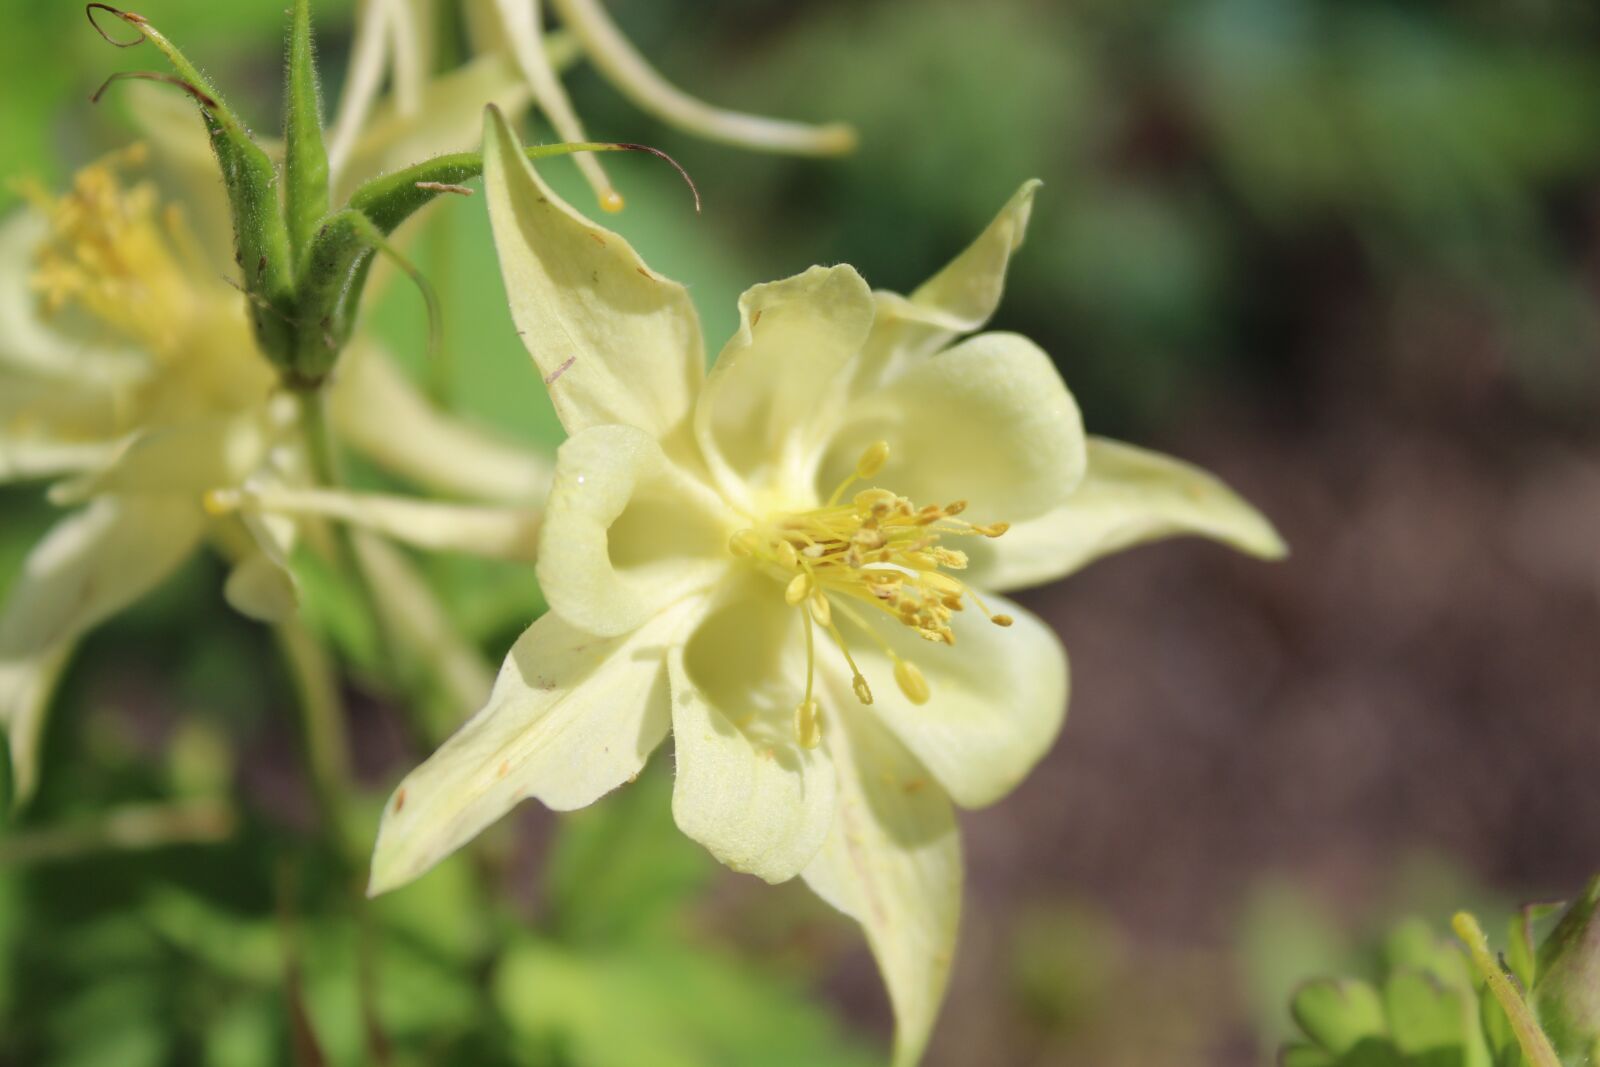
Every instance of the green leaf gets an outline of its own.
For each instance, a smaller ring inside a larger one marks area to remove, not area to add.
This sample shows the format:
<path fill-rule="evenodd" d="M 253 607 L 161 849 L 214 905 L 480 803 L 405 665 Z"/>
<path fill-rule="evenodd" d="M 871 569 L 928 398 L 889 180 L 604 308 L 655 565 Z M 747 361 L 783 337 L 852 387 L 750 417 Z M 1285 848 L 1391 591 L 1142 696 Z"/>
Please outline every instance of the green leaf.
<path fill-rule="evenodd" d="M 645 946 L 582 954 L 529 940 L 510 946 L 493 979 L 493 995 L 510 1028 L 526 1045 L 563 1048 L 569 1060 L 587 1067 L 728 1067 L 757 1063 L 765 1067 L 875 1067 L 880 1061 L 847 1039 L 826 1012 L 809 1002 L 788 984 L 701 947 Z"/>
<path fill-rule="evenodd" d="M 1395 1048 L 1409 1056 L 1432 1053 L 1455 1054 L 1448 1057 L 1460 1067 L 1466 1067 L 1468 1049 L 1478 1027 L 1476 1001 L 1470 992 L 1448 986 L 1429 974 L 1413 970 L 1401 970 L 1392 974 L 1385 983 L 1383 993 L 1389 1029 Z M 1486 1062 L 1478 1061 L 1473 1067 L 1487 1067 Z"/>
<path fill-rule="evenodd" d="M 329 163 L 323 136 L 320 88 L 316 72 L 308 0 L 295 0 L 289 38 L 285 104 L 285 196 L 290 244 L 298 262 L 323 216 L 329 210 Z"/>
<path fill-rule="evenodd" d="M 615 792 L 591 808 L 565 816 L 546 868 L 546 893 L 558 932 L 570 941 L 617 941 L 665 926 L 678 914 L 682 904 L 699 893 L 715 869 L 707 854 L 678 831 L 671 816 L 671 779 L 659 759 L 649 766 L 638 781 Z"/>
<path fill-rule="evenodd" d="M 1386 1029 L 1382 1004 L 1378 992 L 1368 983 L 1357 980 L 1316 979 L 1302 986 L 1291 1001 L 1291 1014 L 1304 1033 L 1320 1047 L 1337 1054 L 1346 1053 L 1367 1037 L 1384 1037 Z"/>

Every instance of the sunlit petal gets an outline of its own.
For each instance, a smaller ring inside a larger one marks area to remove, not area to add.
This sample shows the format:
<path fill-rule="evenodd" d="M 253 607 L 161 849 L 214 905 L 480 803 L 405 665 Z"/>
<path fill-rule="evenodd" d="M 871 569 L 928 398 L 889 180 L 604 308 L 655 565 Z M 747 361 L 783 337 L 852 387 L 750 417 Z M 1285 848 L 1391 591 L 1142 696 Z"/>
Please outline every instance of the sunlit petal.
<path fill-rule="evenodd" d="M 740 297 L 740 329 L 723 349 L 705 383 L 695 411 L 695 433 L 727 497 L 747 503 L 752 492 L 795 492 L 815 479 L 814 465 L 824 435 L 843 416 L 848 370 L 872 326 L 874 307 L 869 287 L 852 267 L 816 267 L 789 279 L 753 287 Z"/>
<path fill-rule="evenodd" d="M 557 413 L 570 434 L 594 425 L 619 424 L 638 427 L 660 440 L 687 417 L 703 374 L 704 349 L 698 318 L 685 288 L 650 271 L 625 240 L 580 216 L 550 190 L 523 154 L 521 143 L 503 117 L 490 109 L 485 122 L 485 188 L 500 262 L 513 316 L 524 343 L 543 376 Z"/>
<path fill-rule="evenodd" d="M 1088 473 L 1071 497 L 1045 514 L 1013 526 L 1003 537 L 973 546 L 970 575 L 982 586 L 1000 589 L 1022 588 L 1058 579 L 1105 555 L 1149 541 L 1188 535 L 1208 537 L 1251 555 L 1273 560 L 1286 554 L 1287 548 L 1268 520 L 1213 475 L 1174 458 L 1105 439 L 1088 438 Z"/>
<path fill-rule="evenodd" d="M 1016 334 L 982 334 L 920 363 L 884 388 L 856 399 L 848 411 L 845 424 L 831 448 L 821 484 L 831 484 L 850 470 L 868 443 L 882 439 L 891 451 L 876 481 L 921 504 L 969 501 L 968 513 L 976 522 L 1015 522 L 1044 513 L 1063 501 L 1081 479 L 1085 463 L 1085 447 L 1078 407 L 1048 356 L 1029 340 Z"/>
<path fill-rule="evenodd" d="M 598 426 L 575 435 L 561 447 L 539 544 L 537 574 L 550 607 L 582 630 L 610 636 L 628 632 L 670 603 L 722 576 L 728 564 L 725 543 L 731 528 L 717 497 L 670 462 L 654 439 L 639 430 L 624 426 Z"/>
<path fill-rule="evenodd" d="M 528 796 L 560 811 L 583 807 L 635 776 L 669 729 L 671 714 L 665 659 L 697 607 L 692 601 L 662 613 L 632 633 L 604 640 L 576 629 L 553 613 L 531 625 L 509 653 L 486 706 L 424 763 L 403 780 L 386 807 L 375 850 L 369 893 L 377 894 L 412 881 Z"/>
<path fill-rule="evenodd" d="M 863 708 L 855 708 L 824 736 L 839 774 L 836 821 L 826 843 L 802 874 L 818 896 L 861 923 L 889 993 L 897 1022 L 893 1067 L 910 1067 L 917 1062 L 928 1041 L 949 976 L 960 917 L 963 873 L 959 838 L 950 802 L 912 755 Z M 837 689 L 837 699 L 848 700 L 848 685 Z"/>
<path fill-rule="evenodd" d="M 779 600 L 751 597 L 747 586 L 706 621 L 685 648 L 669 655 L 676 768 L 673 809 L 679 827 L 729 867 L 777 883 L 797 875 L 822 845 L 834 818 L 835 771 L 824 749 L 806 750 L 797 743 L 793 711 L 804 691 L 804 663 L 794 657 L 799 647 L 794 613 Z"/>

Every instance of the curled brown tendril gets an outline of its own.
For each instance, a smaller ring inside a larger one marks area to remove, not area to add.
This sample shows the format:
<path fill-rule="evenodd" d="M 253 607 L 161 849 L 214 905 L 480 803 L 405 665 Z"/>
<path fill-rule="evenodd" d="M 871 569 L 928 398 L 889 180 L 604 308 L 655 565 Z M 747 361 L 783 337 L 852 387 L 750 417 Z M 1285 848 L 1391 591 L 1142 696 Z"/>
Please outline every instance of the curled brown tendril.
<path fill-rule="evenodd" d="M 105 93 L 114 83 L 128 79 L 153 81 L 173 85 L 182 89 L 208 110 L 215 110 L 218 106 L 217 101 L 190 83 L 175 75 L 162 72 L 148 71 L 117 72 L 108 77 L 90 97 L 90 102 L 97 104 Z"/>
<path fill-rule="evenodd" d="M 143 16 L 116 8 L 108 4 L 96 2 L 86 4 L 86 15 L 91 25 L 104 40 L 116 47 L 127 48 L 143 43 L 146 37 L 142 30 L 136 39 L 129 41 L 120 41 L 112 37 L 100 24 L 94 15 L 96 10 L 104 11 L 136 28 L 147 25 L 148 21 Z"/>

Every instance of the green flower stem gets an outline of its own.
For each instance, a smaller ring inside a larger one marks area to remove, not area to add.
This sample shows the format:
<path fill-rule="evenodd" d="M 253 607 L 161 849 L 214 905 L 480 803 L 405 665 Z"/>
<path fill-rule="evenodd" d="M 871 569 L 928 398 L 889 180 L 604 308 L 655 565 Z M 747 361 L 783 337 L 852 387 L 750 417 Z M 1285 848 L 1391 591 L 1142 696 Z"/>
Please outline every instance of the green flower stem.
<path fill-rule="evenodd" d="M 291 620 L 275 626 L 275 636 L 298 693 L 302 717 L 302 741 L 307 769 L 319 807 L 329 833 L 343 841 L 346 783 L 350 780 L 349 749 L 344 717 L 344 710 L 332 664 L 323 648 L 299 620 Z"/>
<path fill-rule="evenodd" d="M 1561 1067 L 1561 1062 L 1522 995 L 1490 952 L 1485 934 L 1473 916 L 1465 912 L 1457 912 L 1452 921 L 1452 927 L 1467 949 L 1475 967 L 1506 1014 L 1517 1040 L 1530 1067 Z"/>

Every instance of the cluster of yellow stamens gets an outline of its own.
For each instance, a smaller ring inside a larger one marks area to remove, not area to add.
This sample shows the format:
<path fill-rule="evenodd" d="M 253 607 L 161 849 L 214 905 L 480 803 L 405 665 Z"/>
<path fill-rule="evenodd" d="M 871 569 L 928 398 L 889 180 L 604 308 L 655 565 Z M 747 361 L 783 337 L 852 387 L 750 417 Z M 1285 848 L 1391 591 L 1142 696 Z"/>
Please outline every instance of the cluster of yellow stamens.
<path fill-rule="evenodd" d="M 872 690 L 857 665 L 837 621 L 840 616 L 881 647 L 892 662 L 896 683 L 912 703 L 924 704 L 932 693 L 919 667 L 892 650 L 858 608 L 884 613 L 932 642 L 955 644 L 951 621 L 969 598 L 995 625 L 1011 626 L 1010 616 L 990 613 L 970 588 L 947 572 L 966 568 L 967 554 L 939 544 L 946 536 L 1001 536 L 1008 524 L 977 525 L 958 518 L 966 508 L 966 501 L 918 507 L 906 498 L 881 488 L 864 489 L 842 504 L 845 491 L 857 481 L 875 476 L 888 457 L 889 444 L 879 441 L 865 450 L 854 469 L 820 509 L 777 516 L 766 524 L 740 530 L 730 539 L 730 550 L 761 565 L 785 582 L 784 600 L 804 613 L 807 651 L 806 692 L 795 713 L 795 730 L 802 747 L 813 747 L 820 739 L 820 709 L 813 695 L 815 655 L 814 628 L 820 627 L 834 640 L 852 670 L 854 694 L 862 704 L 872 704 Z"/>
<path fill-rule="evenodd" d="M 33 284 L 48 315 L 74 304 L 145 350 L 161 356 L 181 343 L 182 331 L 195 312 L 198 295 L 174 248 L 181 248 L 192 258 L 200 255 L 176 205 L 160 206 L 155 188 L 146 182 L 126 189 L 119 180 L 118 169 L 143 163 L 147 152 L 137 144 L 80 170 L 75 176 L 70 191 L 58 198 L 33 181 L 19 183 L 19 189 L 49 222 L 49 235 L 37 250 Z"/>

